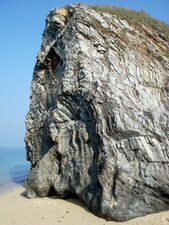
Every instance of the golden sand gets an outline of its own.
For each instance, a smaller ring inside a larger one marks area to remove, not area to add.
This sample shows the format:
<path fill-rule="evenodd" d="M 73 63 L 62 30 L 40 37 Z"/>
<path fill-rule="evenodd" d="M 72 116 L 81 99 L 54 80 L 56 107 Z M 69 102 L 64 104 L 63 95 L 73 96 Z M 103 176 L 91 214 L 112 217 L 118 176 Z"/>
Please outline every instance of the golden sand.
<path fill-rule="evenodd" d="M 38 198 L 32 199 L 28 199 L 25 197 L 24 188 L 20 187 L 18 188 L 13 188 L 10 192 L 0 195 L 0 225 L 79 225 L 117 225 L 121 224 L 128 225 L 169 225 L 169 211 L 153 214 L 135 219 L 125 222 L 117 222 L 107 221 L 92 214 L 88 210 L 79 200 L 75 199 L 63 200 L 56 197 Z"/>

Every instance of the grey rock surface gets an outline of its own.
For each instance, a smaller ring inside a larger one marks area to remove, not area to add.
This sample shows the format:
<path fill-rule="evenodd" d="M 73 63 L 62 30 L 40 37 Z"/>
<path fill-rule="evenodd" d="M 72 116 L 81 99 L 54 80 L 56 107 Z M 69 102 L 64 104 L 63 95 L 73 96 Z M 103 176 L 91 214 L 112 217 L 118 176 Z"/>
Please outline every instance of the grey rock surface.
<path fill-rule="evenodd" d="M 27 151 L 27 157 L 31 162 L 32 166 L 25 185 L 28 198 L 39 196 L 44 197 L 53 192 L 59 196 L 65 198 L 75 195 L 83 201 L 92 212 L 107 219 L 123 221 L 147 214 L 169 209 L 169 107 L 169 60 L 164 56 L 164 52 L 168 51 L 169 45 L 154 31 L 144 26 L 136 27 L 107 13 L 100 14 L 82 4 L 60 9 L 56 9 L 50 12 L 46 19 L 46 25 L 40 50 L 38 54 L 33 76 L 31 87 L 32 92 L 31 96 L 30 109 L 26 118 L 26 135 L 25 139 Z"/>

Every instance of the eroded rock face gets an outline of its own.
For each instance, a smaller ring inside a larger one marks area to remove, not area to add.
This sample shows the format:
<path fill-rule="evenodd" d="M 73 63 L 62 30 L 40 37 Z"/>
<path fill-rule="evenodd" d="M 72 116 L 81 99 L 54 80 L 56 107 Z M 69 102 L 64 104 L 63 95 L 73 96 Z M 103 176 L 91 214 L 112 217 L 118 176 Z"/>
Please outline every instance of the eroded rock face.
<path fill-rule="evenodd" d="M 52 190 L 59 196 L 64 198 L 75 195 L 82 199 L 89 209 L 96 214 L 113 220 L 122 221 L 155 212 L 169 209 L 169 144 L 168 140 L 169 130 L 169 81 L 169 60 L 163 56 L 169 47 L 167 43 L 154 31 L 150 30 L 144 26 L 136 27 L 130 25 L 124 21 L 105 13 L 99 14 L 83 5 L 75 5 L 64 9 L 54 10 L 49 13 L 46 20 L 46 26 L 43 36 L 42 45 L 37 58 L 32 81 L 32 91 L 30 107 L 26 120 L 27 131 L 26 136 L 27 156 L 32 165 L 27 181 L 25 185 L 28 197 L 47 196 Z"/>

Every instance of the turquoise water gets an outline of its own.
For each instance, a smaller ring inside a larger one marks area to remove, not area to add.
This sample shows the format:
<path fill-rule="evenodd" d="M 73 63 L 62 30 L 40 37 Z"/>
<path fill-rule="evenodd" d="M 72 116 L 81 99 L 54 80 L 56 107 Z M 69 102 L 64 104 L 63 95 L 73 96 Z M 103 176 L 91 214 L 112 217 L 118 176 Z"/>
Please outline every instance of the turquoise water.
<path fill-rule="evenodd" d="M 28 170 L 30 167 L 30 163 L 26 161 L 26 152 L 24 148 L 0 148 L 0 190 L 6 188 L 4 189 L 9 189 L 11 185 L 12 186 L 23 185 L 27 176 Z"/>

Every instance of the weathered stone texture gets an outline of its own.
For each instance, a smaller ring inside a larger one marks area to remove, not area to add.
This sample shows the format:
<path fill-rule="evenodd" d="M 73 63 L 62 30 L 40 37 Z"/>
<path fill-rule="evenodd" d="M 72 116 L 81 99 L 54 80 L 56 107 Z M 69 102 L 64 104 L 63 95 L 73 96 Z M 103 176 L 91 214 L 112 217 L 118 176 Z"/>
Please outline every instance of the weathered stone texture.
<path fill-rule="evenodd" d="M 149 29 L 143 25 L 139 27 L 135 27 L 107 13 L 99 14 L 83 5 L 76 5 L 63 9 L 51 11 L 47 17 L 43 39 L 35 67 L 31 86 L 32 90 L 30 108 L 26 120 L 26 136 L 27 156 L 32 165 L 27 181 L 25 185 L 28 197 L 46 196 L 52 191 L 64 198 L 75 195 L 82 199 L 89 209 L 97 215 L 110 219 L 121 221 L 168 209 L 169 205 L 169 115 L 169 60 L 163 55 L 169 48 L 168 43 L 161 39 L 157 32 Z"/>

